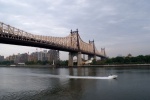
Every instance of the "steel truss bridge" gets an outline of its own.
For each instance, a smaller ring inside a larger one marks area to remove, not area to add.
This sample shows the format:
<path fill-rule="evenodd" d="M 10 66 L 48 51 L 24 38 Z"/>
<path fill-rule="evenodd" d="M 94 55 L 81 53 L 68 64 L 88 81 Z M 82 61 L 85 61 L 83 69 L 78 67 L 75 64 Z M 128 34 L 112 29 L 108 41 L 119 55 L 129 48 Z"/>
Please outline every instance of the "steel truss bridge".
<path fill-rule="evenodd" d="M 66 51 L 69 52 L 69 66 L 72 66 L 73 61 L 73 56 L 77 56 L 78 62 L 78 66 L 82 65 L 80 54 L 85 54 L 89 55 L 89 58 L 97 56 L 103 58 L 107 58 L 105 53 L 105 49 L 101 49 L 101 52 L 98 51 L 95 46 L 94 41 L 89 41 L 89 43 L 84 42 L 81 38 L 78 32 L 78 30 L 74 31 L 71 30 L 70 34 L 68 36 L 64 37 L 60 37 L 44 36 L 40 35 L 32 34 L 28 32 L 26 32 L 22 30 L 0 22 L 0 43 L 10 44 L 19 45 L 25 46 L 38 47 L 49 49 L 53 49 L 62 51 Z"/>

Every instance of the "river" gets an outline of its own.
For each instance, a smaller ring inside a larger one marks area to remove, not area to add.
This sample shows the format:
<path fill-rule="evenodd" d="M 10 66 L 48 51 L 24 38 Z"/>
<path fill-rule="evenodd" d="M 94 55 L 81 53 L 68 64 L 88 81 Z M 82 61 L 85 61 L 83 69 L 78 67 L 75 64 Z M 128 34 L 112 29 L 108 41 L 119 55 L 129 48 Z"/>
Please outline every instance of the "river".
<path fill-rule="evenodd" d="M 0 100 L 150 100 L 150 94 L 149 96 L 150 90 L 150 67 L 110 67 L 102 68 L 98 67 L 82 68 L 84 67 L 78 68 L 36 68 L 6 67 L 0 67 Z M 99 77 L 108 76 L 109 74 L 113 74 L 118 75 L 118 79 L 89 79 L 67 78 L 64 76 L 75 76 L 79 77 L 84 76 L 88 76 Z"/>

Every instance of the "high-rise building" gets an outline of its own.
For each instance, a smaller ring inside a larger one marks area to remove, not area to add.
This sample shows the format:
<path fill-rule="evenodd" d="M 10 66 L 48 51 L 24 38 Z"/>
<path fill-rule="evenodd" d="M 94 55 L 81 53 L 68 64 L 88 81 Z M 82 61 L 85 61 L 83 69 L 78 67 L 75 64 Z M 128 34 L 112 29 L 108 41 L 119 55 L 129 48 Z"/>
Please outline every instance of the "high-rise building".
<path fill-rule="evenodd" d="M 17 56 L 13 54 L 13 55 L 8 57 L 8 61 L 15 61 L 16 57 Z"/>
<path fill-rule="evenodd" d="M 44 50 L 43 53 L 43 59 L 41 60 L 45 61 L 49 61 L 48 60 L 47 54 L 48 54 L 47 50 Z"/>
<path fill-rule="evenodd" d="M 16 57 L 13 59 L 14 63 L 19 63 L 20 62 L 20 58 L 21 56 L 19 52 L 18 55 L 13 55 Z"/>
<path fill-rule="evenodd" d="M 48 59 L 47 54 L 47 50 L 42 51 L 38 52 L 38 60 L 41 61 L 47 61 Z"/>
<path fill-rule="evenodd" d="M 38 52 L 35 52 L 31 53 L 28 57 L 28 61 L 32 61 L 37 62 L 38 60 Z"/>
<path fill-rule="evenodd" d="M 43 61 L 43 52 L 41 51 L 39 52 L 38 53 L 38 61 Z"/>
<path fill-rule="evenodd" d="M 4 60 L 4 56 L 1 56 L 0 54 L 0 62 L 3 62 Z"/>
<path fill-rule="evenodd" d="M 24 53 L 20 55 L 19 63 L 24 63 L 28 61 L 28 54 L 26 53 Z"/>
<path fill-rule="evenodd" d="M 47 55 L 48 59 L 48 61 L 53 62 L 53 60 L 56 64 L 60 59 L 59 58 L 59 51 L 57 50 L 49 50 Z"/>

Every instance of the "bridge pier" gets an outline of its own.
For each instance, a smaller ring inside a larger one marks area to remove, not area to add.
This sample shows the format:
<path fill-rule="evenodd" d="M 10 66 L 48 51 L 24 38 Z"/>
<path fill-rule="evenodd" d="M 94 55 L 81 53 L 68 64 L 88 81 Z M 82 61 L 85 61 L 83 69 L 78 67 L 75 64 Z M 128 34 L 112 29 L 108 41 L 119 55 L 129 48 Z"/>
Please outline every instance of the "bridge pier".
<path fill-rule="evenodd" d="M 68 66 L 73 66 L 73 57 L 76 56 L 77 56 L 77 66 L 81 66 L 82 64 L 82 57 L 81 59 L 82 55 L 81 57 L 81 52 L 75 53 L 69 52 L 69 55 Z"/>
<path fill-rule="evenodd" d="M 69 52 L 69 55 L 68 66 L 73 66 L 73 57 L 74 57 L 73 53 Z"/>
<path fill-rule="evenodd" d="M 81 59 L 82 55 L 81 57 L 81 52 L 78 52 L 77 55 L 77 66 L 81 66 L 82 64 L 82 57 Z"/>

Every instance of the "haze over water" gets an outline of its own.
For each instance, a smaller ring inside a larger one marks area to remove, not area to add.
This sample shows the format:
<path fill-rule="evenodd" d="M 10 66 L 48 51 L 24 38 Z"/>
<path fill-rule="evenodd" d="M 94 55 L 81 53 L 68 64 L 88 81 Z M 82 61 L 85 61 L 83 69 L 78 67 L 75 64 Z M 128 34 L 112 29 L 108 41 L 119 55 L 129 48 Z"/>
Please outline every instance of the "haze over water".
<path fill-rule="evenodd" d="M 0 100 L 149 100 L 150 98 L 150 89 L 149 85 L 150 81 L 149 75 L 150 77 L 150 68 L 148 67 L 129 67 L 119 68 L 115 67 L 99 68 L 19 68 L 15 67 L 15 68 L 0 67 Z M 110 74 L 114 74 L 118 75 L 118 79 L 110 79 L 106 80 L 100 79 L 73 79 L 61 77 L 62 76 L 79 76 L 77 77 L 84 76 L 93 76 L 98 77 L 107 76 Z M 52 75 L 56 76 L 58 77 L 51 77 Z"/>

